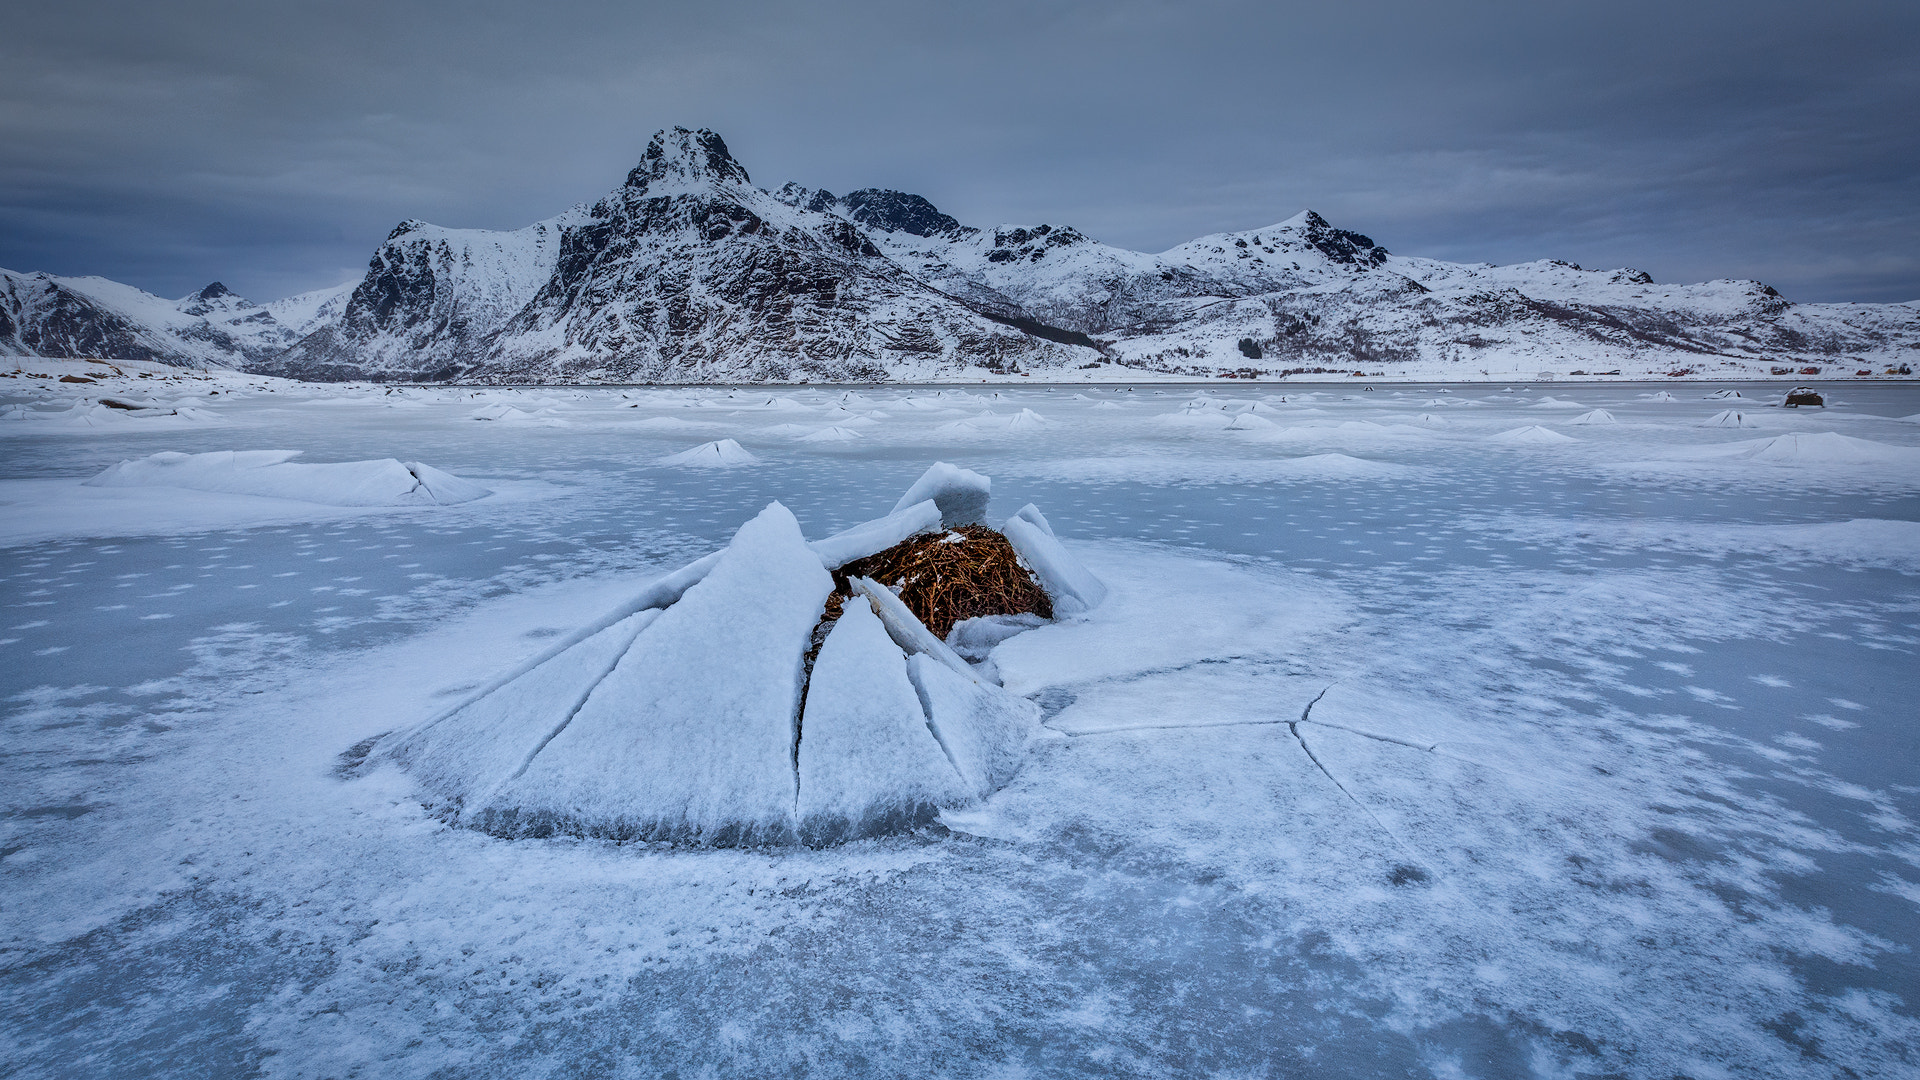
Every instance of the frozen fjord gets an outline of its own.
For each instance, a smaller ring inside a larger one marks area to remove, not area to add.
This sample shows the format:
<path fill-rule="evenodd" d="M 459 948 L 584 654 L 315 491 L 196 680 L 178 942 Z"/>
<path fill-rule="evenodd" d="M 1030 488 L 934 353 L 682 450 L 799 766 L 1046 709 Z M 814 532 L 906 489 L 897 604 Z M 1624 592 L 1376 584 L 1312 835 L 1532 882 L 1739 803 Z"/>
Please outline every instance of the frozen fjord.
<path fill-rule="evenodd" d="M 6 535 L 4 876 L 6 1064 L 18 1076 L 666 1073 L 1169 1075 L 1883 1075 L 1909 1066 L 1916 1050 L 1920 877 L 1913 712 L 1920 534 L 1920 393 L 1907 386 L 1846 386 L 1827 411 L 1766 408 L 1777 388 L 1741 387 L 1752 429 L 1701 428 L 1730 404 L 1695 386 L 1231 387 L 527 391 L 321 387 L 253 381 L 196 405 L 218 418 L 49 419 L 78 405 L 13 395 L 34 416 L 1 422 Z M 1041 703 L 1052 729 L 1009 786 L 939 830 L 830 848 L 702 851 L 570 841 L 504 841 L 439 824 L 398 771 L 337 779 L 343 750 L 426 715 L 604 611 L 609 593 L 719 546 L 751 511 L 779 498 L 813 538 L 879 515 L 936 458 L 994 476 L 993 522 L 1032 501 L 1113 593 L 1090 617 L 1014 636 L 993 653 L 1006 686 Z M 237 494 L 83 487 L 80 480 L 151 453 L 302 448 L 302 461 L 419 460 L 495 492 L 455 506 L 343 507 Z M 759 460 L 724 469 L 662 464 L 672 454 L 729 438 Z M 1532 426 L 1574 440 L 1493 439 Z"/>

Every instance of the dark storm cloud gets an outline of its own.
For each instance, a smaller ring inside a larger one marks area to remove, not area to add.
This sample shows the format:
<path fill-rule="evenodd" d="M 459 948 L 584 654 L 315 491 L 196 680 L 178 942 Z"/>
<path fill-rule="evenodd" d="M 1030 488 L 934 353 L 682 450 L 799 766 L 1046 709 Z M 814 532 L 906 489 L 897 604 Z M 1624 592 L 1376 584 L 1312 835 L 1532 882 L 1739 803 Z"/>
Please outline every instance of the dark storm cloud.
<path fill-rule="evenodd" d="M 1591 266 L 1638 265 L 1665 281 L 1757 276 L 1797 299 L 1909 300 L 1920 296 L 1920 4 L 1735 3 L 1563 5 L 1487 3 L 1225 4 L 559 4 L 67 4 L 10 13 L 0 44 L 0 267 L 109 275 L 172 296 L 215 278 L 260 299 L 349 279 L 396 221 L 415 216 L 449 226 L 516 227 L 611 189 L 657 127 L 678 124 L 718 129 L 759 183 L 916 190 L 969 224 L 1065 222 L 1108 242 L 1155 251 L 1213 230 L 1260 227 L 1309 206 L 1401 253 L 1497 262 L 1557 256 Z"/>

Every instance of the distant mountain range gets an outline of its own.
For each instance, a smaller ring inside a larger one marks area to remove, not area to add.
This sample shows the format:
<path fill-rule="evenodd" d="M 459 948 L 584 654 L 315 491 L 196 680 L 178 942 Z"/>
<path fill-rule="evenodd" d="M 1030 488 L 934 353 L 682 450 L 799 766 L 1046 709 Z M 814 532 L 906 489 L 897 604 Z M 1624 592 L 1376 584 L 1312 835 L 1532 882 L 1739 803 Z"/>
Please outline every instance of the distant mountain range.
<path fill-rule="evenodd" d="M 1308 211 L 1266 228 L 1207 236 L 1154 255 L 1107 246 L 1065 226 L 967 227 L 917 195 L 869 188 L 842 196 L 789 183 L 773 192 L 756 187 L 716 133 L 676 128 L 658 133 L 622 185 L 600 200 L 515 231 L 457 230 L 406 220 L 377 248 L 361 281 L 262 305 L 239 298 L 217 283 L 174 302 L 107 280 L 0 271 L 0 354 L 149 360 L 184 366 L 217 365 L 314 380 L 561 382 L 678 382 L 930 379 L 1118 365 L 1153 373 L 1385 370 L 1410 361 L 1474 370 L 1491 362 L 1698 367 L 1727 361 L 1883 365 L 1920 360 L 1920 305 L 1796 304 L 1753 280 L 1666 286 L 1635 270 L 1590 271 L 1558 260 L 1498 266 L 1401 257 Z"/>

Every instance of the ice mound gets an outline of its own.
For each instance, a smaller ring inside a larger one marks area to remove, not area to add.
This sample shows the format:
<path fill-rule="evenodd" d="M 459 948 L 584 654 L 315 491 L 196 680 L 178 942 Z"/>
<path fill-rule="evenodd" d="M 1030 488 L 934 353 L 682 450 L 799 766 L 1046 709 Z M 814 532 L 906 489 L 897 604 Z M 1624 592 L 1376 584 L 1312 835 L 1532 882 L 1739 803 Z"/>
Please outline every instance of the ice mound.
<path fill-rule="evenodd" d="M 1746 417 L 1742 412 L 1728 408 L 1719 412 L 1695 426 L 1710 428 L 1755 428 L 1759 426 Z"/>
<path fill-rule="evenodd" d="M 301 451 L 267 450 L 198 453 L 160 452 L 142 459 L 122 461 L 82 483 L 87 486 L 112 488 L 155 486 L 282 498 L 338 506 L 371 506 L 463 503 L 492 494 L 489 489 L 423 464 L 386 459 L 333 463 L 302 463 L 290 461 Z"/>
<path fill-rule="evenodd" d="M 1703 449 L 1697 455 L 1705 457 L 1787 463 L 1859 465 L 1897 465 L 1911 468 L 1920 465 L 1920 448 L 1890 445 L 1829 432 L 1825 433 L 1792 433 L 1764 439 L 1749 440 Z"/>
<path fill-rule="evenodd" d="M 1540 445 L 1565 443 L 1578 441 L 1573 438 L 1537 425 L 1530 425 L 1490 436 L 1487 441 L 1509 444 L 1529 444 Z"/>
<path fill-rule="evenodd" d="M 1673 394 L 1665 391 L 1660 391 L 1650 394 L 1641 396 L 1648 400 L 1658 402 L 1672 402 L 1678 400 Z"/>
<path fill-rule="evenodd" d="M 799 441 L 806 442 L 839 442 L 852 441 L 863 437 L 858 431 L 843 425 L 833 425 L 812 432 L 800 437 Z"/>
<path fill-rule="evenodd" d="M 1595 425 L 1613 424 L 1618 423 L 1613 414 L 1604 409 L 1594 409 L 1571 419 L 1569 423 L 1580 425 Z"/>
<path fill-rule="evenodd" d="M 1274 422 L 1252 412 L 1243 412 L 1233 418 L 1231 422 L 1226 425 L 1226 430 L 1248 430 L 1271 429 L 1277 426 Z M 1268 409 L 1268 413 L 1278 411 Z"/>
<path fill-rule="evenodd" d="M 1721 389 L 1706 395 L 1706 399 L 1711 400 L 1741 399 L 1742 395 L 1738 390 L 1730 389 Z"/>
<path fill-rule="evenodd" d="M 744 448 L 734 439 L 728 438 L 706 443 L 661 459 L 661 464 L 701 467 L 727 467 L 759 463 L 760 459 Z"/>
<path fill-rule="evenodd" d="M 711 845 L 829 843 L 911 827 L 995 791 L 1016 773 L 1038 728 L 1039 708 L 987 679 L 933 632 L 905 601 L 915 583 L 882 584 L 860 569 L 895 552 L 968 546 L 974 539 L 947 528 L 948 515 L 980 519 L 991 484 L 981 475 L 940 462 L 926 472 L 889 515 L 809 544 L 792 514 L 776 501 L 741 527 L 728 546 L 646 586 L 636 597 L 446 712 L 379 741 L 365 759 L 406 769 L 448 819 L 506 837 L 566 834 Z M 1060 544 L 1040 511 L 1028 505 L 1006 523 L 1006 538 L 1062 615 L 1087 609 L 1105 598 L 1106 588 Z M 968 619 L 964 643 L 986 647 L 1044 621 L 1044 615 L 1014 614 Z"/>

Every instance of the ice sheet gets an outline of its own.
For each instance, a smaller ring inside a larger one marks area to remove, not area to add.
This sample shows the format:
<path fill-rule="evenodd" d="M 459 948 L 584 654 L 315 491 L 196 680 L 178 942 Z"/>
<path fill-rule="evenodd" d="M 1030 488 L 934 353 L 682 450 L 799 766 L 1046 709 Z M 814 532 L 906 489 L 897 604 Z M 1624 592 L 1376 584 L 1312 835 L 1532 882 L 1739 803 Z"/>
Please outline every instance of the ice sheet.
<path fill-rule="evenodd" d="M 1005 513 L 1033 501 L 1112 592 L 1086 619 L 1029 630 L 992 647 L 990 663 L 1047 719 L 1008 786 L 920 831 L 823 848 L 720 849 L 496 836 L 446 825 L 446 799 L 380 762 L 342 768 L 363 741 L 449 709 L 629 603 L 638 586 L 724 545 L 744 515 L 778 497 L 817 538 L 866 522 L 948 449 L 940 410 L 901 406 L 906 390 L 862 388 L 860 442 L 798 445 L 776 427 L 842 404 L 839 391 L 779 390 L 809 412 L 750 409 L 774 392 L 299 386 L 223 374 L 171 382 L 153 401 L 210 402 L 223 424 L 150 433 L 143 421 L 82 430 L 3 421 L 6 619 L 0 622 L 0 843 L 1 1059 L 21 1078 L 156 1075 L 855 1075 L 1009 1070 L 1058 1075 L 1887 1077 L 1911 1066 L 1920 899 L 1910 702 L 1916 698 L 1913 473 L 1878 450 L 1840 463 L 1697 455 L 1754 438 L 1830 433 L 1901 451 L 1920 446 L 1920 391 L 1862 380 L 1830 388 L 1826 410 L 1752 408 L 1760 433 L 1695 426 L 1727 403 L 1688 381 L 1549 388 L 1617 416 L 1545 451 L 1485 437 L 1574 411 L 1536 410 L 1541 385 L 1207 387 L 1213 405 L 1269 401 L 1277 424 L 1330 421 L 1297 440 L 1158 424 L 1193 388 L 991 387 L 927 400 L 1047 416 L 1047 427 L 966 436 Z M 494 498 L 451 507 L 343 508 L 249 496 L 81 487 L 86 475 L 152 453 L 277 446 L 330 460 L 418 459 L 486 478 Z M 658 458 L 724 435 L 769 460 L 749 470 L 659 469 Z M 1305 450 L 1336 451 L 1391 475 L 1307 478 L 1281 471 Z M 469 412 L 495 402 L 567 420 L 566 427 L 470 421 Z M 0 394 L 39 411 L 63 389 Z M 1778 387 L 1738 384 L 1748 403 L 1776 400 Z M 163 374 L 88 393 L 129 395 Z"/>

